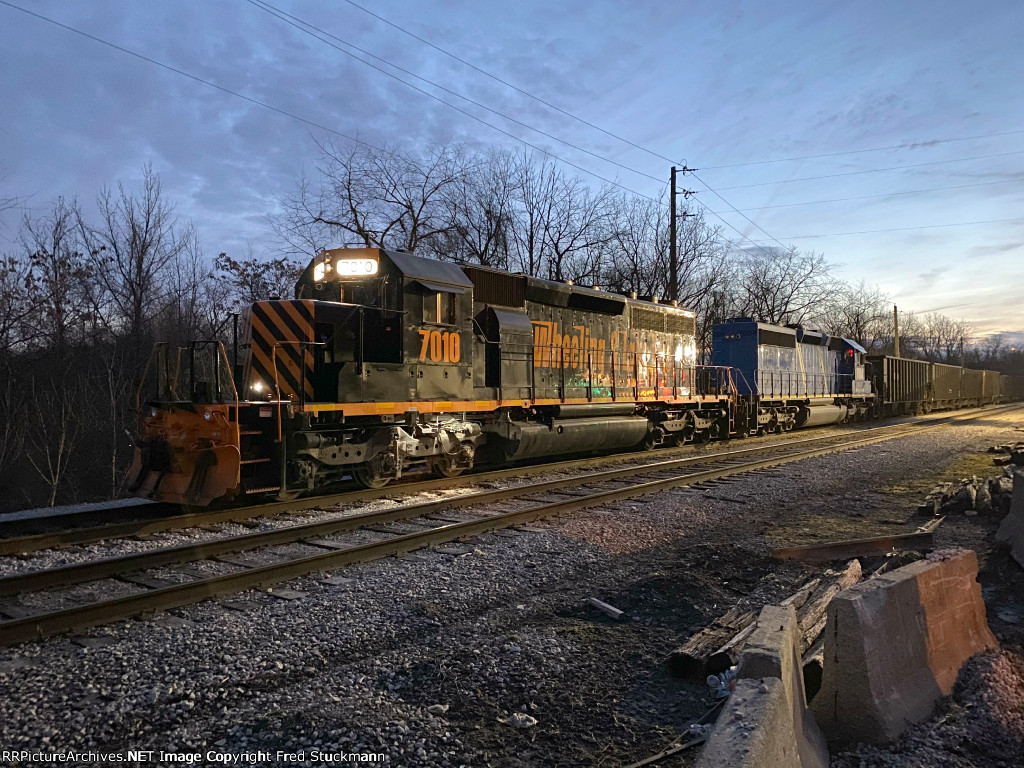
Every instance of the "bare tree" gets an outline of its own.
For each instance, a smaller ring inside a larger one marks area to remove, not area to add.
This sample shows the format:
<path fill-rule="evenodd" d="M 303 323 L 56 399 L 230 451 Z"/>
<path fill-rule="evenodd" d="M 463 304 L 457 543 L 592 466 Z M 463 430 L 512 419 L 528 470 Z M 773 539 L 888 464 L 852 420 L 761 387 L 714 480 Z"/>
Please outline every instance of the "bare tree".
<path fill-rule="evenodd" d="M 869 287 L 862 280 L 858 285 L 838 284 L 823 306 L 822 321 L 823 328 L 833 334 L 854 340 L 873 355 L 892 350 L 893 323 L 891 298 L 876 286 Z"/>
<path fill-rule="evenodd" d="M 23 415 L 24 403 L 23 398 L 18 396 L 13 370 L 7 370 L 0 383 L 0 475 L 13 464 L 20 455 L 24 441 L 24 432 Z"/>
<path fill-rule="evenodd" d="M 317 166 L 320 181 L 316 184 L 301 180 L 295 194 L 283 201 L 284 214 L 274 219 L 275 230 L 291 249 L 311 256 L 328 244 L 353 241 L 366 246 L 390 248 L 408 251 L 431 250 L 435 242 L 444 240 L 454 225 L 443 198 L 449 187 L 459 183 L 464 173 L 465 159 L 461 147 L 435 145 L 421 158 L 398 150 L 378 149 L 360 143 L 346 150 L 330 142 L 318 144 L 320 155 Z"/>
<path fill-rule="evenodd" d="M 7 355 L 18 349 L 35 338 L 36 331 L 31 321 L 35 313 L 34 301 L 37 290 L 30 261 L 20 256 L 2 256 L 0 260 L 0 354 Z"/>
<path fill-rule="evenodd" d="M 966 321 L 954 319 L 940 313 L 929 313 L 923 317 L 921 331 L 918 341 L 919 348 L 926 359 L 935 362 L 944 362 L 952 364 L 963 364 L 972 333 L 971 327 Z"/>
<path fill-rule="evenodd" d="M 291 298 L 298 277 L 306 265 L 295 260 L 283 258 L 265 260 L 256 257 L 250 243 L 247 253 L 247 258 L 243 260 L 236 260 L 224 253 L 219 254 L 215 262 L 218 280 L 231 287 L 233 295 L 233 308 L 273 298 Z"/>
<path fill-rule="evenodd" d="M 96 278 L 102 291 L 101 300 L 111 310 L 105 314 L 112 327 L 130 339 L 136 354 L 141 354 L 150 319 L 156 308 L 161 307 L 165 286 L 164 281 L 170 264 L 183 253 L 192 236 L 188 227 L 180 228 L 173 213 L 174 206 L 164 200 L 158 176 L 148 164 L 144 169 L 142 188 L 136 195 L 120 182 L 116 194 L 109 188 L 103 189 L 98 199 L 100 222 L 95 228 L 79 218 L 79 229 L 88 248 Z"/>
<path fill-rule="evenodd" d="M 516 157 L 509 151 L 491 151 L 479 162 L 467 165 L 465 171 L 456 183 L 448 186 L 443 197 L 452 226 L 445 234 L 444 243 L 437 248 L 438 254 L 447 258 L 501 268 L 508 268 L 513 211 L 517 194 Z"/>
<path fill-rule="evenodd" d="M 31 387 L 31 400 L 34 406 L 29 412 L 29 427 L 26 442 L 26 458 L 47 487 L 49 495 L 48 506 L 54 506 L 59 492 L 66 483 L 69 465 L 82 430 L 82 414 L 79 406 L 82 398 L 76 397 L 76 387 L 73 378 L 51 379 L 41 386 L 34 378 Z"/>
<path fill-rule="evenodd" d="M 823 254 L 813 252 L 799 253 L 795 247 L 784 250 L 778 249 L 743 253 L 740 264 L 741 282 L 737 303 L 740 313 L 766 322 L 779 323 L 800 323 L 812 319 L 815 313 L 832 292 L 833 284 L 829 272 L 830 267 Z"/>
<path fill-rule="evenodd" d="M 92 295 L 90 291 L 91 267 L 80 246 L 78 222 L 82 219 L 77 202 L 57 198 L 47 214 L 36 219 L 25 215 L 20 238 L 32 268 L 33 281 L 36 287 L 34 303 L 37 310 L 35 321 L 44 343 L 50 348 L 59 351 L 66 350 L 76 331 L 80 333 L 87 321 L 93 317 Z"/>

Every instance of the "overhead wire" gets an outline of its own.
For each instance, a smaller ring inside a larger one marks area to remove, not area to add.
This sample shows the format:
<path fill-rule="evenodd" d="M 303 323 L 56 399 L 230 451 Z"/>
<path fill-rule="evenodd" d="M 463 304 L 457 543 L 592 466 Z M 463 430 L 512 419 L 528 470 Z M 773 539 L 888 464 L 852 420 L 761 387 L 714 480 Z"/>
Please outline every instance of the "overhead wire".
<path fill-rule="evenodd" d="M 0 0 L 0 4 L 22 12 L 108 47 L 238 98 L 255 105 L 299 121 L 305 124 L 382 152 L 388 151 L 372 143 L 277 107 L 155 59 L 38 13 L 16 5 L 6 0 Z M 593 177 L 651 202 L 658 202 L 655 198 L 651 197 L 563 158 L 543 148 L 533 144 L 461 110 L 457 107 L 452 107 L 508 136 L 518 142 Z"/>
<path fill-rule="evenodd" d="M 653 157 L 673 163 L 678 162 L 658 152 L 605 129 L 534 94 L 482 68 L 402 26 L 378 14 L 353 0 L 343 0 L 348 4 L 391 27 L 477 72 L 555 111 L 614 139 L 641 151 Z M 702 170 L 714 170 L 745 166 L 785 162 L 900 149 L 925 147 L 937 144 L 1023 134 L 1024 130 L 1013 130 L 963 137 L 932 139 L 887 146 L 784 158 L 762 160 L 712 166 L 704 165 Z"/>
<path fill-rule="evenodd" d="M 385 148 L 252 97 L 102 38 L 57 20 L 27 9 L 5 0 L 0 0 L 0 4 L 120 52 L 201 84 L 307 125 L 381 152 L 389 152 Z M 592 177 L 657 205 L 658 200 L 599 174 L 529 142 L 456 107 L 448 105 L 455 109 L 524 145 Z M 734 230 L 744 239 L 768 255 L 766 250 L 723 219 L 725 224 Z M 726 238 L 727 245 L 739 248 L 737 244 Z"/>
<path fill-rule="evenodd" d="M 664 183 L 664 179 L 657 177 L 624 164 L 553 135 L 451 89 L 433 80 L 421 76 L 388 60 L 374 54 L 317 26 L 305 21 L 262 0 L 247 0 L 245 1 L 284 21 L 295 28 L 329 45 L 340 52 L 416 90 L 422 94 L 434 99 L 454 109 L 459 109 L 435 95 L 410 84 L 395 75 L 318 36 L 323 35 L 355 50 L 360 53 L 438 89 L 522 127 L 590 156 L 659 183 Z M 480 121 L 489 127 L 496 127 L 466 112 L 461 113 Z"/>
<path fill-rule="evenodd" d="M 815 180 L 821 180 L 833 178 L 923 167 L 944 164 L 949 164 L 1024 154 L 1024 150 L 1013 151 L 965 158 L 959 158 L 896 166 L 884 168 L 853 171 L 816 176 L 730 186 L 720 188 L 725 190 L 742 189 Z"/>
<path fill-rule="evenodd" d="M 678 162 L 663 154 L 611 132 L 528 91 L 486 70 L 400 25 L 378 14 L 353 0 L 344 0 L 349 5 L 477 72 L 553 110 L 614 139 L 656 158 L 673 163 Z M 1003 136 L 1024 134 L 1024 130 L 1013 130 L 963 137 L 937 139 L 887 146 L 827 153 L 790 158 L 785 158 L 712 166 L 703 166 L 703 171 L 807 159 L 814 159 L 918 147 Z M 781 247 L 781 242 L 745 215 L 744 210 L 753 211 L 782 206 L 764 206 L 760 208 L 738 209 L 721 195 L 719 191 L 743 187 L 726 187 L 714 188 L 691 170 L 686 171 L 730 208 L 730 212 L 735 212 Z M 720 216 L 727 211 L 715 211 L 698 199 L 698 204 L 747 240 L 753 242 Z M 866 199 L 869 195 L 862 198 L 845 198 L 842 200 Z M 965 188 L 973 185 L 961 185 L 955 188 Z"/>
<path fill-rule="evenodd" d="M 836 157 L 848 155 L 905 149 L 925 148 L 941 144 L 1023 134 L 1024 130 L 996 132 L 965 137 L 933 139 L 887 146 L 800 156 L 752 161 L 711 166 L 704 165 L 704 170 L 716 170 L 767 164 Z"/>
<path fill-rule="evenodd" d="M 545 150 L 540 149 L 505 130 L 448 102 L 436 95 L 424 90 L 338 46 L 321 36 L 329 37 L 372 58 L 477 106 L 560 143 L 631 172 L 662 183 L 663 180 L 631 167 L 588 150 L 502 113 L 399 66 L 388 60 L 368 52 L 348 42 L 317 26 L 279 9 L 264 0 L 245 0 L 247 2 L 352 58 L 469 117 L 512 138 L 603 180 L 607 180 Z M 754 227 L 783 248 L 788 247 L 733 206 L 712 187 L 697 176 L 693 170 L 687 169 L 707 189 Z M 744 239 L 759 248 L 765 255 L 769 255 L 762 246 L 756 244 L 744 233 L 723 218 L 702 201 L 695 200 L 700 206 L 714 215 Z M 632 190 L 628 190 L 649 200 L 650 198 Z M 676 162 L 664 156 L 657 155 L 670 162 Z"/>
<path fill-rule="evenodd" d="M 786 237 L 791 240 L 804 239 L 811 239 L 852 235 L 871 234 L 954 227 L 1016 222 L 1024 222 L 1023 217 L 1001 219 L 927 225 L 870 230 L 793 236 Z"/>
<path fill-rule="evenodd" d="M 953 190 L 1013 183 L 1021 183 L 1020 179 L 1006 179 L 989 182 L 935 187 L 926 189 L 895 192 L 827 199 L 823 200 L 807 201 L 766 205 L 742 210 L 758 211 L 768 209 L 814 205 L 880 198 L 895 196 L 923 194 L 939 191 Z"/>

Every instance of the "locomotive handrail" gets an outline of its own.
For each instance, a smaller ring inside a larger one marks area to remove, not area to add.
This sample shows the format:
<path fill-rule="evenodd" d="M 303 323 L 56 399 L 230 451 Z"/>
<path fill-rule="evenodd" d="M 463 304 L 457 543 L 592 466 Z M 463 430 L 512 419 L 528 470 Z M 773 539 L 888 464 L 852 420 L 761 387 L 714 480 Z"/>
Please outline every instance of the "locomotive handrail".
<path fill-rule="evenodd" d="M 173 372 L 169 369 L 167 351 L 170 347 L 169 342 L 158 342 L 154 344 L 145 366 L 136 391 L 136 412 L 141 414 L 142 392 L 146 385 L 146 380 L 153 363 L 154 358 L 158 358 L 161 370 L 157 369 L 157 400 L 163 399 L 173 402 L 182 400 L 177 391 L 177 379 L 180 367 L 180 358 L 181 348 L 176 348 L 175 368 Z M 163 398 L 164 392 L 161 386 L 161 374 L 163 378 L 163 384 L 166 389 L 167 398 Z"/>
<path fill-rule="evenodd" d="M 232 368 L 227 355 L 226 349 L 222 341 L 215 339 L 192 339 L 189 345 L 190 360 L 189 375 L 189 388 L 190 394 L 194 394 L 195 384 L 195 351 L 198 345 L 214 344 L 219 352 L 218 356 L 225 365 L 225 371 L 230 373 Z M 221 392 L 222 386 L 220 365 L 214 365 L 214 371 L 217 402 L 222 401 Z M 239 400 L 238 391 L 232 374 L 227 377 L 230 384 L 237 415 L 237 408 Z"/>
<path fill-rule="evenodd" d="M 733 397 L 736 393 L 736 384 L 727 367 L 683 363 L 668 355 L 650 354 L 630 351 L 569 348 L 557 345 L 543 345 L 483 340 L 498 351 L 500 368 L 505 362 L 524 363 L 529 370 L 527 381 L 512 386 L 502 377 L 496 384 L 499 399 L 522 397 L 505 392 L 508 387 L 528 390 L 530 398 L 535 401 L 551 397 L 560 400 L 582 397 L 589 401 L 605 397 L 618 402 L 623 396 L 623 388 L 631 389 L 634 401 L 707 395 Z M 545 370 L 550 377 L 546 381 L 539 378 Z M 624 375 L 631 367 L 633 375 L 628 378 Z"/>
<path fill-rule="evenodd" d="M 852 393 L 853 374 L 823 373 L 800 371 L 783 371 L 775 369 L 754 369 L 756 394 L 769 397 L 806 397 L 831 396 Z M 844 385 L 849 380 L 849 387 Z"/>

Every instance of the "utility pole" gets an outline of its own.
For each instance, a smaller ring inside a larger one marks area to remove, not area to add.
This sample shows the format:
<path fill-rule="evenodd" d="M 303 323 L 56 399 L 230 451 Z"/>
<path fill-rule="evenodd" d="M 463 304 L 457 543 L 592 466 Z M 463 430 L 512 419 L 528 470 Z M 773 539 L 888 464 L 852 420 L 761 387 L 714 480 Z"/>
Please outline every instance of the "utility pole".
<path fill-rule="evenodd" d="M 894 357 L 900 357 L 900 343 L 898 319 L 898 307 L 894 305 Z"/>
<path fill-rule="evenodd" d="M 676 185 L 677 168 L 673 165 L 670 175 L 670 206 L 669 229 L 669 283 L 667 292 L 669 301 L 678 299 L 677 252 L 677 232 L 676 228 L 677 206 L 676 202 L 677 198 Z"/>
<path fill-rule="evenodd" d="M 669 228 L 669 281 L 666 298 L 670 301 L 678 299 L 678 287 L 677 218 L 677 172 L 685 173 L 699 170 L 689 168 L 684 165 L 680 170 L 673 166 L 670 175 L 670 205 Z M 681 190 L 685 200 L 695 194 L 695 191 L 685 189 Z M 684 219 L 688 214 L 683 214 Z"/>

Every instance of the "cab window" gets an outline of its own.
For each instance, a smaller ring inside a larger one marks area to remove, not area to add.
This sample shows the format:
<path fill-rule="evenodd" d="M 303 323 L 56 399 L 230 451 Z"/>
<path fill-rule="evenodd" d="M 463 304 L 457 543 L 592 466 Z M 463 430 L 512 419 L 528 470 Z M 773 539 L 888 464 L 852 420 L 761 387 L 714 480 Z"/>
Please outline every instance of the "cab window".
<path fill-rule="evenodd" d="M 424 295 L 423 314 L 424 323 L 456 325 L 456 294 L 448 292 L 434 291 L 429 291 Z"/>

